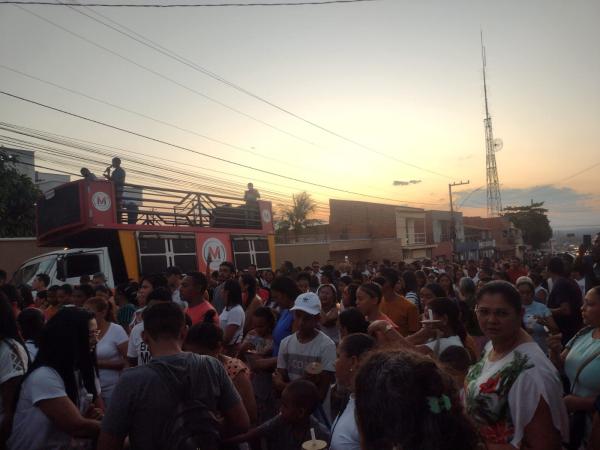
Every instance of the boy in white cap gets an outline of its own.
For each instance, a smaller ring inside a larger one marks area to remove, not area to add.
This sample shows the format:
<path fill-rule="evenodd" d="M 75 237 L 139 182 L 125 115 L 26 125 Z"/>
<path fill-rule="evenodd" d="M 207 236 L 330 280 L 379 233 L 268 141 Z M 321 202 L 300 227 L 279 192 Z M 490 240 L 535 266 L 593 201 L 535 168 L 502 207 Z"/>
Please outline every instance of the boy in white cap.
<path fill-rule="evenodd" d="M 335 375 L 336 345 L 332 340 L 318 329 L 321 306 L 320 298 L 314 293 L 309 292 L 298 295 L 292 308 L 297 331 L 283 340 L 280 346 L 277 363 L 277 371 L 274 375 L 274 385 L 282 391 L 289 382 L 309 376 L 311 381 L 315 382 L 319 391 L 321 402 L 326 397 L 329 387 L 333 382 Z"/>

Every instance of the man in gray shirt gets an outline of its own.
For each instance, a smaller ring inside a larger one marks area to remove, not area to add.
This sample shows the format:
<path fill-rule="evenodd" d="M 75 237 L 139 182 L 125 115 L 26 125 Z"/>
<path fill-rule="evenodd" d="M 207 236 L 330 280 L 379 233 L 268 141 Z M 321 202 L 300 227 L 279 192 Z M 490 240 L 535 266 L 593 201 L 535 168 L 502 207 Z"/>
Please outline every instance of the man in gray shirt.
<path fill-rule="evenodd" d="M 223 429 L 230 433 L 237 433 L 247 431 L 249 424 L 248 416 L 239 396 L 221 363 L 214 358 L 183 352 L 181 348 L 186 332 L 185 319 L 180 307 L 173 303 L 161 303 L 150 306 L 145 312 L 143 337 L 150 350 L 153 360 L 147 365 L 135 367 L 124 371 L 114 391 L 109 408 L 103 420 L 97 450 L 121 450 L 128 435 L 132 449 L 155 450 L 165 448 L 165 428 L 168 422 L 175 414 L 179 402 L 171 393 L 173 389 L 180 391 L 189 389 L 189 398 L 199 399 L 214 413 L 224 417 Z M 168 374 L 168 385 L 162 374 Z"/>

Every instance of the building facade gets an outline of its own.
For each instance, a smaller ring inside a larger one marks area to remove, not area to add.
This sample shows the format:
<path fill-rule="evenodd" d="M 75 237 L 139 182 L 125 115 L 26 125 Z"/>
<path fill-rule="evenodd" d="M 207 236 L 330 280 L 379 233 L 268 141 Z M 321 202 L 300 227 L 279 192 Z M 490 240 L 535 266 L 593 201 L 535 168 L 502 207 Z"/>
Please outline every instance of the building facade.
<path fill-rule="evenodd" d="M 60 185 L 70 182 L 70 175 L 37 171 L 35 168 L 35 152 L 27 150 L 15 149 L 4 147 L 0 148 L 0 149 L 8 155 L 14 158 L 15 162 L 11 164 L 18 172 L 30 178 L 42 193 L 48 192 Z"/>
<path fill-rule="evenodd" d="M 279 236 L 277 240 L 278 260 L 289 260 L 299 265 L 307 265 L 315 258 L 320 261 L 343 262 L 346 258 L 354 262 L 370 260 L 379 261 L 386 259 L 393 261 L 411 261 L 431 257 L 436 244 L 428 243 L 426 227 L 425 213 L 424 209 L 373 203 L 330 199 L 330 218 L 326 234 L 321 226 L 316 233 L 309 232 L 293 238 L 293 242 L 287 237 Z M 321 259 L 309 255 L 320 255 Z"/>
<path fill-rule="evenodd" d="M 493 256 L 500 258 L 508 258 L 517 257 L 521 258 L 525 249 L 521 230 L 517 228 L 507 218 L 503 217 L 484 218 L 480 217 L 464 217 L 465 229 L 469 230 L 469 236 L 479 235 L 479 245 L 484 256 L 492 256 L 488 254 L 494 248 Z"/>

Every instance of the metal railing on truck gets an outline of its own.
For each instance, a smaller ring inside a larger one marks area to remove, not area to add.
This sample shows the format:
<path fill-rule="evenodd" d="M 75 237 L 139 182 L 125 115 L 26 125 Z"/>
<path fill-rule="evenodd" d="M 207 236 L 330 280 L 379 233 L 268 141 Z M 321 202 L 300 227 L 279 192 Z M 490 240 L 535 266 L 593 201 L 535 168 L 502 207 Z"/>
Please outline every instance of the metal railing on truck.
<path fill-rule="evenodd" d="M 243 199 L 212 194 L 192 192 L 181 190 L 130 184 L 125 184 L 122 188 L 116 187 L 117 219 L 121 223 L 144 225 L 189 226 L 246 229 L 261 229 L 262 225 L 258 203 L 254 202 L 245 203 Z"/>

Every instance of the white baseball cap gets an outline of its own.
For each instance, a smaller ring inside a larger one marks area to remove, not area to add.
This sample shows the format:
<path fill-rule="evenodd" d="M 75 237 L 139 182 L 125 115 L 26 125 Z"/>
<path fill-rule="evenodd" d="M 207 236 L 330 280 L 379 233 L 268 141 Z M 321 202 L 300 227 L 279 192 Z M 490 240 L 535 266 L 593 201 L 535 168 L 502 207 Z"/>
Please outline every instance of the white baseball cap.
<path fill-rule="evenodd" d="M 321 312 L 321 304 L 318 295 L 312 292 L 308 292 L 300 295 L 295 299 L 294 305 L 291 309 L 291 311 L 299 310 L 311 315 L 319 315 Z"/>

